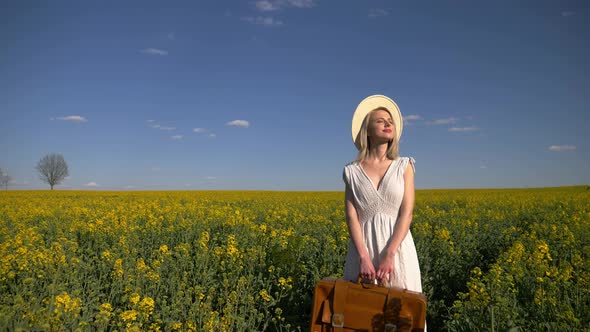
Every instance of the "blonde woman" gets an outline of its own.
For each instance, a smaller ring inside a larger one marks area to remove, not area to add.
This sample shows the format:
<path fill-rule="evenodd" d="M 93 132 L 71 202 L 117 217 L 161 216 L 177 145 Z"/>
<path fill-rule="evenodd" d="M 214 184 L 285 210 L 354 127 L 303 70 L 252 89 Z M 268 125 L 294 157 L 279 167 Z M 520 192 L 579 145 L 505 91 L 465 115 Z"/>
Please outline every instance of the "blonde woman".
<path fill-rule="evenodd" d="M 401 112 L 393 100 L 381 95 L 368 96 L 361 102 L 354 113 L 352 123 L 352 138 L 359 152 L 356 160 L 346 165 L 343 171 L 343 179 L 346 185 L 345 196 L 346 216 L 350 237 L 343 278 L 356 282 L 359 276 L 366 280 L 378 281 L 388 287 L 398 287 L 422 293 L 421 277 L 418 259 L 410 228 L 414 204 L 414 159 L 410 157 L 402 157 L 398 155 L 400 138 L 403 127 Z"/>

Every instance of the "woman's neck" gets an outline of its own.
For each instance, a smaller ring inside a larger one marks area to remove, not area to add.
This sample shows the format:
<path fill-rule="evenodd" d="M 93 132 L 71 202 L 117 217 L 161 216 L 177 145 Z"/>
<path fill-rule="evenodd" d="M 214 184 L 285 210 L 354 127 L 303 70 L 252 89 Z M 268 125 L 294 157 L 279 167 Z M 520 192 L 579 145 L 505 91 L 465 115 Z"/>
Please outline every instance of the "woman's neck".
<path fill-rule="evenodd" d="M 389 159 L 387 156 L 387 152 L 388 144 L 386 143 L 384 144 L 380 144 L 376 146 L 370 148 L 365 159 L 365 160 L 374 161 L 385 161 Z"/>

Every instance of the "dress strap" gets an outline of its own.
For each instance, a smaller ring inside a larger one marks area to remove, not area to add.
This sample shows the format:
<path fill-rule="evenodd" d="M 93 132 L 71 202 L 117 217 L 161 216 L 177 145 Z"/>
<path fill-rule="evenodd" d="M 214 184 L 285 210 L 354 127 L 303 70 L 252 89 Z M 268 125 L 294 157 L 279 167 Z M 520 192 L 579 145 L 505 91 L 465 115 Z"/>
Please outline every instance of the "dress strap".
<path fill-rule="evenodd" d="M 412 166 L 415 174 L 416 172 L 415 165 L 415 159 L 412 157 L 406 157 L 407 162 L 403 163 L 403 170 L 405 171 L 406 168 L 408 163 L 410 163 Z"/>

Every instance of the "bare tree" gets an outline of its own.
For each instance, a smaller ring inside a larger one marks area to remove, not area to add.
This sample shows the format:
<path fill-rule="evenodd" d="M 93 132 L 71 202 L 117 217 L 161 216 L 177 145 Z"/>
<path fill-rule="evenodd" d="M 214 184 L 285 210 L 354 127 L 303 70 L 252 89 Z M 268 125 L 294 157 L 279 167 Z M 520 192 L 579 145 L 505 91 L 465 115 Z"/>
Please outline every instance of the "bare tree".
<path fill-rule="evenodd" d="M 0 168 L 0 185 L 4 186 L 6 191 L 9 183 L 12 179 L 11 177 Z"/>
<path fill-rule="evenodd" d="M 53 153 L 48 155 L 47 155 L 40 159 L 36 167 L 37 171 L 41 174 L 40 175 L 41 180 L 49 184 L 52 191 L 54 186 L 60 184 L 68 174 L 68 167 L 62 155 Z"/>

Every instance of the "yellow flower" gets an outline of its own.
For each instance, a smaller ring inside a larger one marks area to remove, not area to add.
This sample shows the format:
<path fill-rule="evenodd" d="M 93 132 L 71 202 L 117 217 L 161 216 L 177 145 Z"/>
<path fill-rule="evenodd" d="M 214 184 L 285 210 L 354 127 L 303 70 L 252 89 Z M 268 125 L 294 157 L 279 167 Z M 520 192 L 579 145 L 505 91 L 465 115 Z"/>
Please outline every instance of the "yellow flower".
<path fill-rule="evenodd" d="M 105 316 L 108 317 L 109 317 L 112 315 L 112 311 L 113 311 L 112 307 L 110 303 L 103 303 L 100 308 L 100 313 Z"/>
<path fill-rule="evenodd" d="M 153 323 L 148 327 L 148 331 L 161 331 L 160 326 L 158 324 L 154 323 Z"/>
<path fill-rule="evenodd" d="M 436 231 L 435 234 L 437 238 L 442 240 L 444 241 L 448 241 L 450 238 L 450 233 L 446 228 L 442 228 L 442 229 Z"/>
<path fill-rule="evenodd" d="M 149 268 L 145 263 L 144 259 L 143 258 L 139 258 L 137 261 L 136 265 L 136 269 L 140 272 L 144 272 L 144 273 L 149 270 Z"/>
<path fill-rule="evenodd" d="M 233 234 L 228 236 L 227 253 L 229 257 L 239 258 L 241 255 L 239 248 L 237 247 L 237 243 L 235 235 L 234 236 Z"/>
<path fill-rule="evenodd" d="M 187 322 L 187 327 L 188 331 L 196 331 L 197 329 L 196 325 L 195 324 L 191 322 Z"/>
<path fill-rule="evenodd" d="M 280 277 L 278 281 L 278 284 L 281 288 L 286 289 L 291 289 L 292 287 L 291 282 L 292 284 L 292 278 L 290 277 L 289 276 L 286 280 L 284 277 Z"/>
<path fill-rule="evenodd" d="M 549 261 L 553 260 L 552 259 L 552 258 L 549 251 L 549 246 L 543 241 L 541 241 L 539 245 L 537 247 L 538 253 L 538 257 L 541 259 L 546 259 Z"/>
<path fill-rule="evenodd" d="M 71 298 L 69 294 L 65 292 L 60 295 L 55 296 L 54 305 L 56 308 L 56 310 L 60 309 L 64 311 L 65 312 L 76 312 L 80 310 L 81 304 L 81 299 L 79 298 Z"/>
<path fill-rule="evenodd" d="M 482 272 L 480 268 L 479 267 L 475 267 L 472 271 L 472 274 L 477 277 L 480 277 L 482 274 Z"/>
<path fill-rule="evenodd" d="M 545 295 L 546 297 L 546 293 L 542 288 L 538 288 L 534 295 L 534 303 L 538 305 L 541 305 L 544 301 Z"/>
<path fill-rule="evenodd" d="M 201 233 L 201 236 L 199 242 L 200 246 L 204 249 L 208 249 L 208 243 L 210 239 L 210 237 L 209 232 L 205 231 Z"/>
<path fill-rule="evenodd" d="M 264 289 L 259 292 L 260 297 L 265 301 L 268 302 L 272 300 L 272 298 L 265 289 Z"/>
<path fill-rule="evenodd" d="M 121 319 L 126 322 L 129 321 L 135 321 L 137 318 L 137 314 L 139 313 L 135 310 L 126 310 L 120 314 Z"/>
<path fill-rule="evenodd" d="M 153 281 L 157 281 L 156 282 L 160 280 L 160 276 L 159 274 L 152 271 L 149 271 L 146 276 L 147 276 L 147 278 Z"/>
<path fill-rule="evenodd" d="M 141 331 L 137 324 L 133 324 L 128 323 L 126 327 L 126 332 L 139 332 Z"/>
<path fill-rule="evenodd" d="M 101 255 L 103 259 L 104 259 L 108 262 L 110 262 L 111 261 L 113 257 L 111 252 L 108 250 L 104 250 L 106 251 L 103 251 Z"/>
<path fill-rule="evenodd" d="M 132 303 L 134 305 L 138 303 L 140 299 L 140 295 L 136 293 L 133 293 L 129 298 L 130 303 Z"/>
<path fill-rule="evenodd" d="M 153 299 L 149 297 L 144 297 L 139 304 L 139 310 L 144 313 L 148 315 L 151 315 L 154 309 L 155 305 L 155 303 Z"/>
<path fill-rule="evenodd" d="M 120 278 L 122 278 L 124 273 L 122 265 L 122 259 L 120 258 L 115 261 L 113 269 L 114 269 L 113 273 L 115 277 Z"/>

